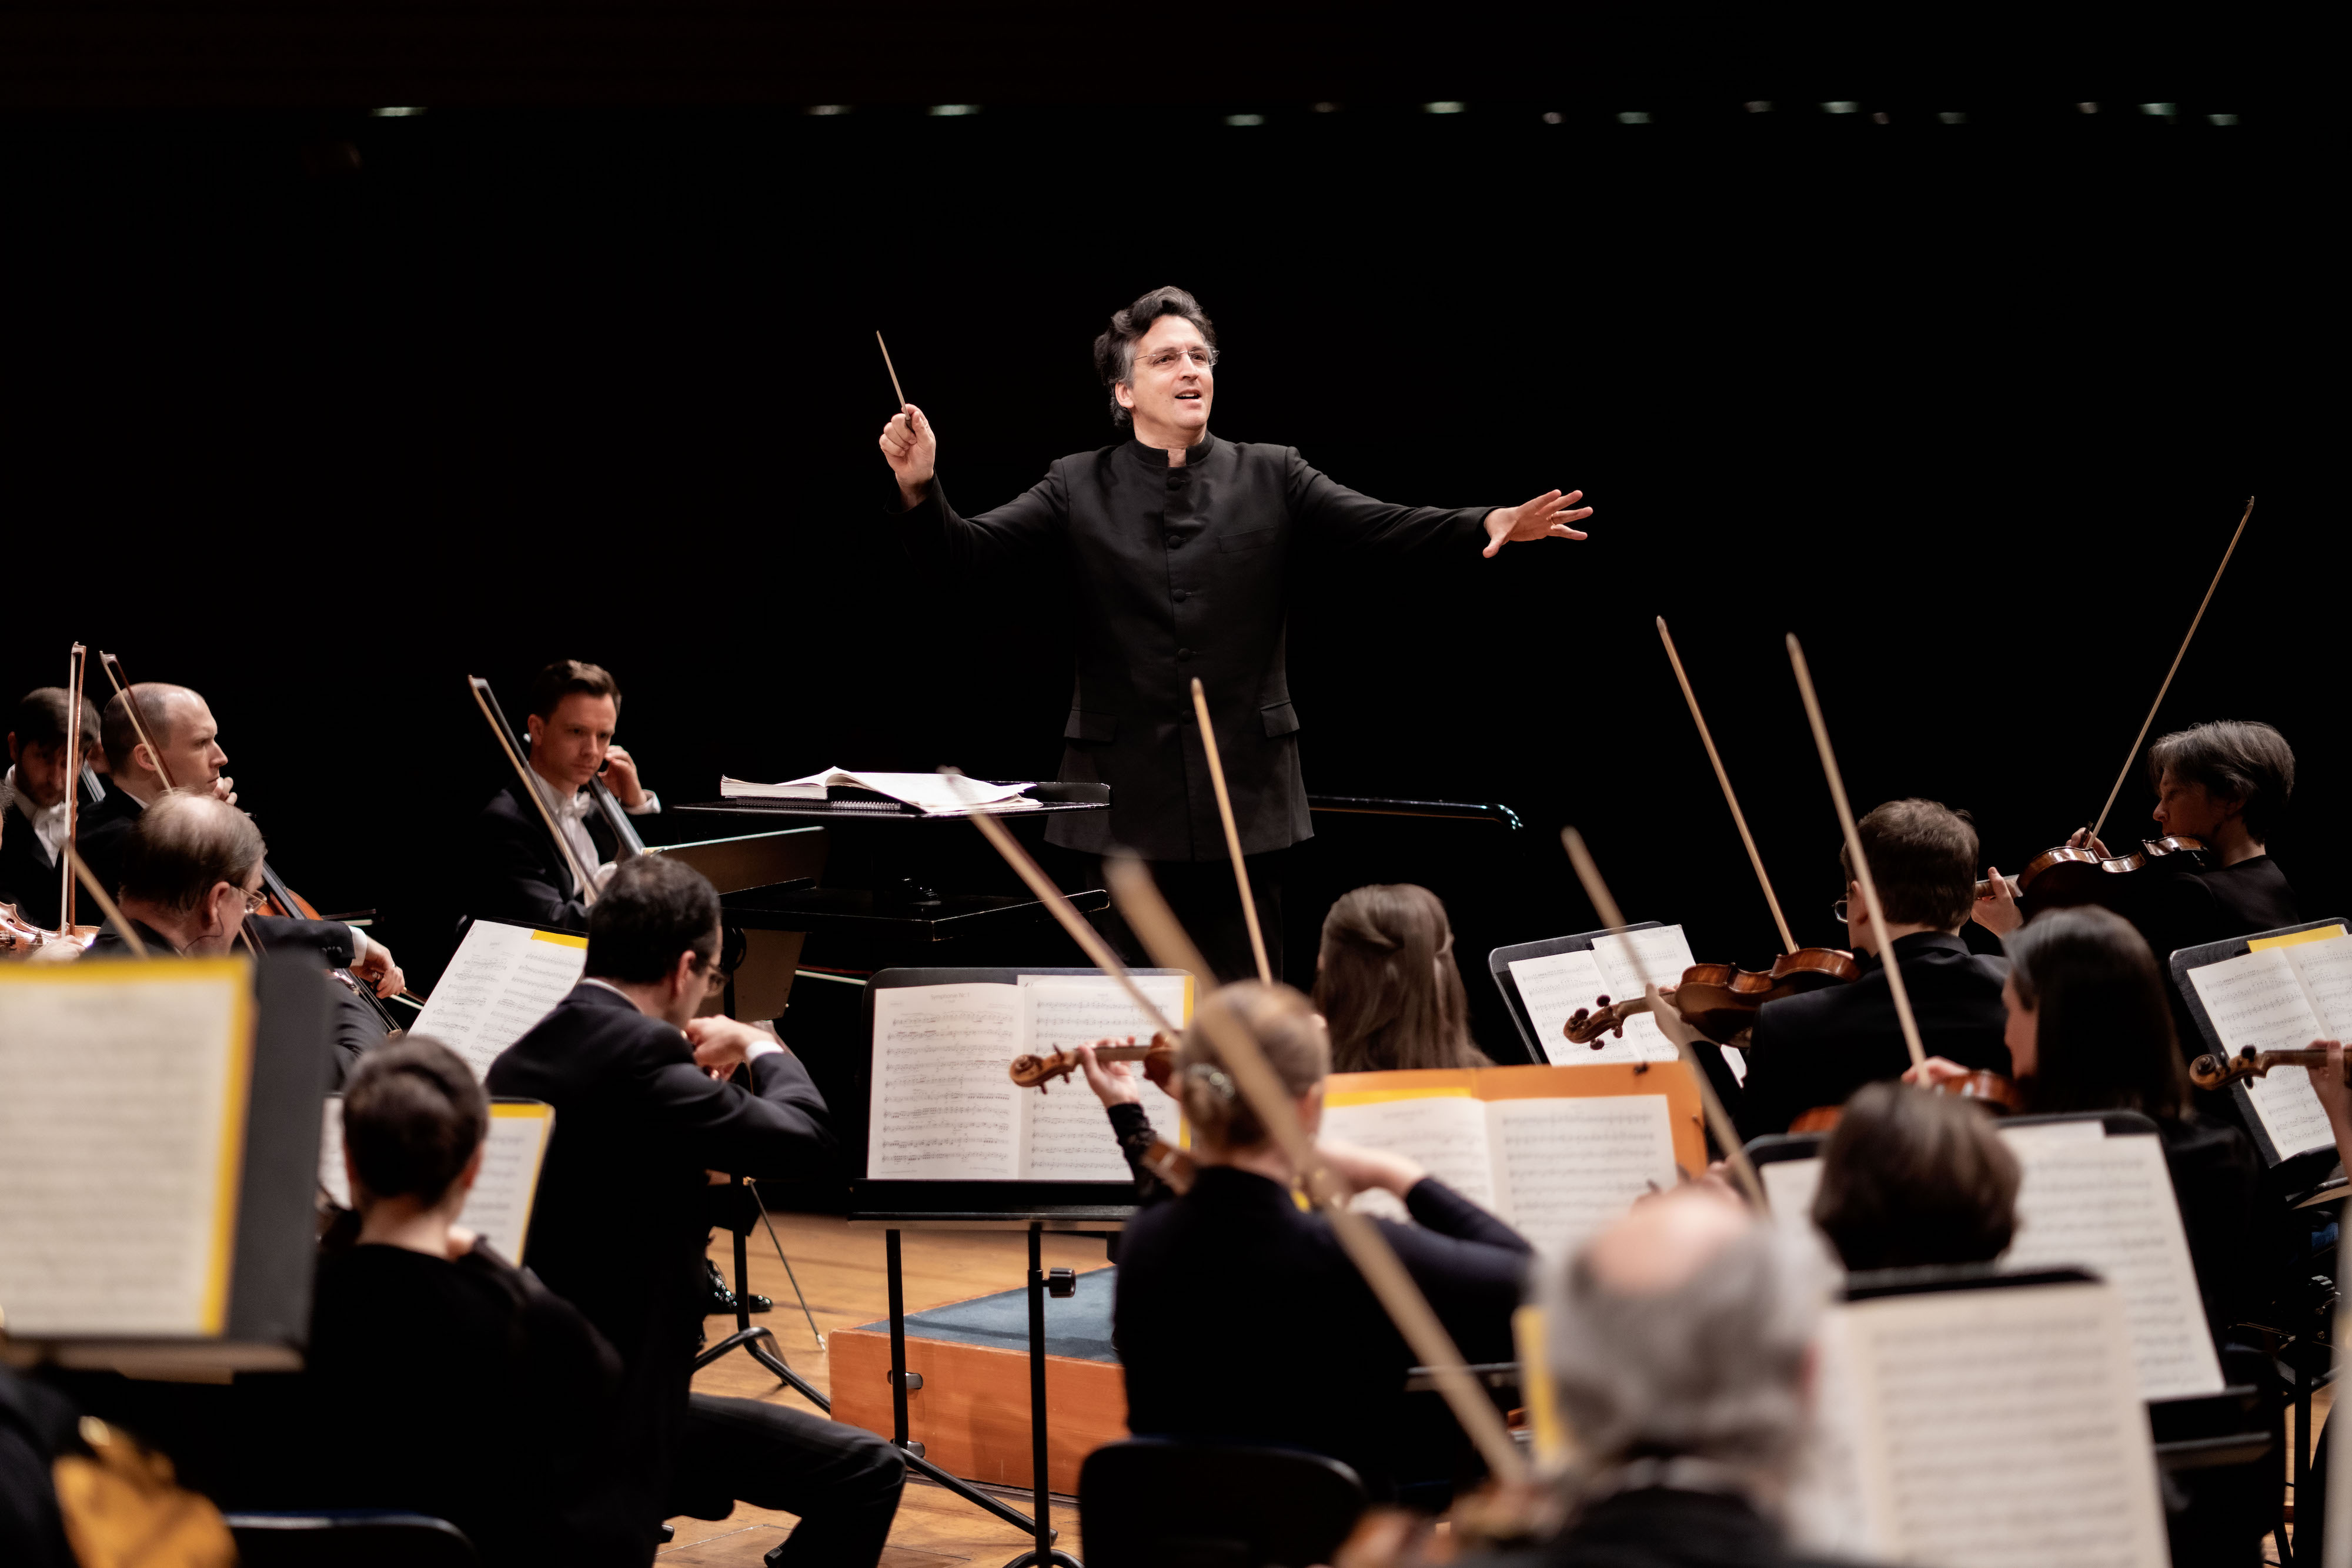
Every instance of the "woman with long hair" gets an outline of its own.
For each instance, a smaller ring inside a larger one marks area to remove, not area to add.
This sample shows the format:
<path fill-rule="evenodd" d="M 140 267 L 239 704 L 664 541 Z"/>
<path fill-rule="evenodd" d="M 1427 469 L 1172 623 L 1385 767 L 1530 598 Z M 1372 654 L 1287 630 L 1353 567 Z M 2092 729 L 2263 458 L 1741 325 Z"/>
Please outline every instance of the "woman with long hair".
<path fill-rule="evenodd" d="M 1453 935 L 1443 903 L 1427 889 L 1412 884 L 1372 884 L 1355 889 L 1334 903 L 1324 922 L 1313 994 L 1314 1005 L 1328 1022 L 1333 1071 L 1345 1072 L 1407 1069 L 1475 1067 L 1492 1064 L 1470 1040 L 1465 991 L 1453 952 Z"/>

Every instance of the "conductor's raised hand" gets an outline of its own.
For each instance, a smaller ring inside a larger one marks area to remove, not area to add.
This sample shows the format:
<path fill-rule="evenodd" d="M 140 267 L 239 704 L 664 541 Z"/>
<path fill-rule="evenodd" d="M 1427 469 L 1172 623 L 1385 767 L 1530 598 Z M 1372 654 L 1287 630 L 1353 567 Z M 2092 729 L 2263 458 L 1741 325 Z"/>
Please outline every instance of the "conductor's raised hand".
<path fill-rule="evenodd" d="M 1588 534 L 1569 525 L 1591 517 L 1594 508 L 1577 506 L 1583 493 L 1580 490 L 1564 494 L 1554 489 L 1518 507 L 1495 509 L 1485 517 L 1485 525 L 1490 542 L 1482 553 L 1486 559 L 1496 556 L 1505 543 L 1552 538 L 1584 539 Z"/>
<path fill-rule="evenodd" d="M 880 435 L 878 444 L 897 477 L 901 494 L 909 507 L 921 502 L 936 471 L 937 444 L 935 432 L 918 406 L 908 403 L 890 420 Z"/>

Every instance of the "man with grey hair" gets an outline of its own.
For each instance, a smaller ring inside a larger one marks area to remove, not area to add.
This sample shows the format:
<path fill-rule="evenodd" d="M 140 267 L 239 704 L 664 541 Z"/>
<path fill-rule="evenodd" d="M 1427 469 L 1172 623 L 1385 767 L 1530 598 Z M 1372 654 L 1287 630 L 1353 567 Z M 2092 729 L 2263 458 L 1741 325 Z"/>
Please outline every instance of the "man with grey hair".
<path fill-rule="evenodd" d="M 1812 1561 L 1790 1553 L 1776 1518 L 1810 1429 L 1815 1338 L 1835 1272 L 1816 1239 L 1755 1217 L 1734 1198 L 1701 1183 L 1642 1202 L 1545 1281 L 1547 1350 L 1561 1416 L 1576 1452 L 1567 1481 L 1570 1511 L 1564 1531 L 1543 1546 L 1483 1560 L 1492 1568 L 1605 1564 L 1614 1568 L 1789 1568 Z"/>
<path fill-rule="evenodd" d="M 1214 328 L 1196 299 L 1182 288 L 1160 287 L 1114 313 L 1094 352 L 1114 419 L 1131 437 L 1053 463 L 1042 482 L 1006 505 L 967 519 L 948 505 L 937 478 L 938 441 L 930 420 L 908 402 L 878 437 L 904 507 L 896 527 L 906 548 L 961 580 L 996 562 L 1060 554 L 1074 568 L 1077 669 L 1060 777 L 1112 786 L 1109 810 L 1056 815 L 1046 826 L 1047 841 L 1092 858 L 1120 848 L 1154 862 L 1154 875 L 1222 982 L 1256 974 L 1226 861 L 1228 852 L 1190 693 L 1194 678 L 1202 683 L 1274 974 L 1282 979 L 1279 852 L 1313 834 L 1297 755 L 1300 725 L 1286 687 L 1286 590 L 1292 553 L 1303 541 L 1398 554 L 1434 548 L 1496 555 L 1507 541 L 1585 538 L 1570 525 L 1591 515 L 1578 492 L 1549 491 L 1515 507 L 1424 508 L 1382 503 L 1335 483 L 1286 445 L 1221 441 L 1208 432 L 1218 355 Z M 1363 324 L 1382 374 L 1397 368 L 1398 356 L 1377 320 Z M 1402 388 L 1382 403 L 1402 407 Z"/>

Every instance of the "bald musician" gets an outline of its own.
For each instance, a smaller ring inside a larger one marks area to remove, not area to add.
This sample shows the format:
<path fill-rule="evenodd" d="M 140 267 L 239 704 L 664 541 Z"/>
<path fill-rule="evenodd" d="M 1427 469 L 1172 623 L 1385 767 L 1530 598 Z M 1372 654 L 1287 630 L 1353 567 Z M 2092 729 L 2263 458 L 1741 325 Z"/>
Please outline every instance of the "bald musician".
<path fill-rule="evenodd" d="M 0 904 L 14 904 L 20 917 L 47 929 L 59 925 L 61 881 L 59 850 L 66 830 L 70 695 L 61 687 L 42 687 L 26 694 L 17 706 L 7 737 L 9 768 L 0 785 Z M 86 756 L 97 752 L 100 728 L 96 706 L 84 698 L 79 745 Z"/>
<path fill-rule="evenodd" d="M 1116 425 L 1131 428 L 1131 438 L 1054 462 L 1042 482 L 1006 505 L 967 519 L 948 503 L 937 475 L 939 446 L 931 422 L 910 402 L 878 437 L 905 507 L 895 527 L 912 555 L 960 574 L 999 562 L 1059 552 L 1076 568 L 1077 667 L 1060 778 L 1111 785 L 1110 810 L 1056 815 L 1046 827 L 1047 841 L 1094 858 L 1118 847 L 1142 855 L 1221 981 L 1255 976 L 1189 690 L 1193 677 L 1202 680 L 1275 975 L 1282 978 L 1279 852 L 1312 836 L 1285 655 L 1286 580 L 1292 551 L 1305 540 L 1401 554 L 1428 547 L 1495 554 L 1508 541 L 1585 538 L 1570 525 L 1591 515 L 1577 492 L 1550 491 L 1517 507 L 1449 509 L 1387 505 L 1336 484 L 1287 446 L 1223 441 L 1209 434 L 1218 353 L 1214 327 L 1193 296 L 1174 287 L 1152 289 L 1113 315 L 1094 352 Z"/>
<path fill-rule="evenodd" d="M 110 891 L 121 887 L 126 850 L 135 826 L 146 810 L 173 789 L 234 805 L 237 797 L 217 723 L 203 695 L 183 685 L 142 682 L 110 698 L 100 720 L 100 741 L 110 764 L 110 786 L 105 800 L 77 817 L 76 847 L 100 884 Z M 379 996 L 392 996 L 404 988 L 404 978 L 389 948 L 352 925 L 256 915 L 248 928 L 264 946 L 295 943 L 321 951 L 331 967 L 347 969 L 371 982 Z M 260 887 L 260 854 L 255 855 L 254 887 Z M 356 1025 L 368 1015 L 362 1009 L 345 1020 Z M 372 1038 L 384 1032 L 378 1022 L 367 1028 Z M 137 724 L 125 697 L 137 699 Z M 146 727 L 148 739 L 140 739 L 140 726 Z M 161 767 L 149 743 L 161 753 Z"/>

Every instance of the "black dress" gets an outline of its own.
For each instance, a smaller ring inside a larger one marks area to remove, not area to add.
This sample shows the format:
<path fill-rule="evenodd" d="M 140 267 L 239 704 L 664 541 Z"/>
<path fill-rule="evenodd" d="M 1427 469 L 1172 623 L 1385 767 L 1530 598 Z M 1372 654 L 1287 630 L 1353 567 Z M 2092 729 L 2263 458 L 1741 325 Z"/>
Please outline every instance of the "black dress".
<path fill-rule="evenodd" d="M 488 1563 L 603 1564 L 642 1562 L 642 1531 L 609 1503 L 621 1368 L 613 1349 L 575 1309 L 480 1245 L 455 1262 L 396 1247 L 365 1244 L 323 1260 L 319 1272 L 309 1363 L 323 1441 L 316 1446 L 320 1496 L 341 1507 L 409 1508 L 457 1524 Z"/>
<path fill-rule="evenodd" d="M 1113 1338 L 1126 1377 L 1129 1429 L 1136 1433 L 1298 1448 L 1345 1461 L 1379 1494 L 1399 1484 L 1453 1479 L 1424 1472 L 1431 1460 L 1402 1388 L 1415 1359 L 1320 1214 L 1300 1209 L 1281 1183 L 1229 1166 L 1204 1166 L 1181 1198 L 1153 1186 L 1119 1241 Z M 1405 1197 L 1415 1225 L 1377 1221 L 1465 1358 L 1473 1363 L 1513 1359 L 1510 1318 L 1520 1301 L 1533 1249 L 1509 1227 L 1434 1179 L 1423 1178 Z M 1131 1105 L 1113 1121 L 1123 1135 L 1144 1120 Z"/>

